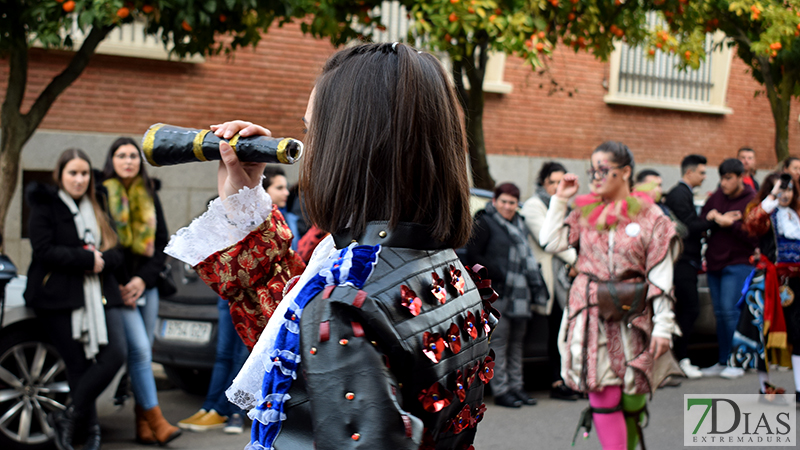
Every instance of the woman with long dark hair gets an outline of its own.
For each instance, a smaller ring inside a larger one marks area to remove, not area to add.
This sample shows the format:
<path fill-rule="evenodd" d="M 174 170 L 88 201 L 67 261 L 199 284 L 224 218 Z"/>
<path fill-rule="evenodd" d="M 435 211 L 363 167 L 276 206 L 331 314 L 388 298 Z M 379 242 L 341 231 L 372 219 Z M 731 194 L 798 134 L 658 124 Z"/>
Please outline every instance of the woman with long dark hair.
<path fill-rule="evenodd" d="M 786 367 L 794 366 L 795 391 L 800 391 L 800 310 L 795 297 L 800 288 L 800 217 L 800 192 L 791 174 L 775 172 L 765 178 L 755 200 L 747 208 L 743 226 L 751 235 L 759 237 L 758 253 L 754 259 L 755 268 L 745 285 L 745 293 L 739 322 L 733 337 L 728 366 L 746 368 L 754 368 L 758 371 L 760 392 L 767 394 L 781 394 L 785 390 L 769 383 L 769 366 L 775 364 Z"/>
<path fill-rule="evenodd" d="M 33 252 L 24 296 L 28 306 L 34 309 L 42 329 L 65 362 L 72 401 L 65 411 L 57 411 L 48 415 L 48 422 L 55 432 L 55 443 L 59 450 L 73 450 L 73 437 L 84 426 L 88 434 L 84 450 L 98 450 L 101 444 L 100 427 L 97 421 L 95 400 L 112 380 L 125 360 L 126 350 L 121 314 L 123 302 L 114 272 L 122 263 L 122 255 L 117 246 L 117 238 L 109 220 L 96 199 L 92 169 L 88 156 L 80 149 L 68 149 L 61 154 L 53 174 L 57 187 L 35 183 L 25 189 L 31 207 L 29 234 Z"/>
<path fill-rule="evenodd" d="M 559 252 L 573 246 L 578 252 L 576 267 L 578 274 L 572 285 L 559 338 L 563 378 L 570 388 L 588 393 L 590 405 L 579 424 L 591 429 L 592 420 L 596 424 L 598 437 L 604 450 L 634 448 L 642 438 L 640 422 L 646 407 L 646 395 L 654 391 L 661 380 L 653 380 L 655 361 L 669 349 L 675 326 L 672 302 L 673 262 L 681 248 L 672 223 L 648 195 L 631 193 L 634 165 L 633 153 L 623 143 L 606 141 L 592 152 L 590 172 L 591 193 L 576 197 L 574 210 L 565 218 L 568 200 L 578 192 L 577 176 L 567 173 L 562 179 L 551 202 L 539 238 L 546 251 Z"/>
<path fill-rule="evenodd" d="M 204 279 L 234 305 L 260 299 L 259 312 L 235 320 L 247 344 L 256 338 L 240 326 L 246 322 L 267 323 L 250 357 L 228 393 L 238 405 L 251 409 L 253 448 L 339 449 L 349 447 L 407 449 L 448 449 L 469 447 L 484 413 L 483 386 L 492 378 L 494 363 L 488 352 L 488 335 L 496 321 L 491 304 L 493 292 L 479 267 L 468 272 L 452 249 L 464 245 L 471 234 L 465 136 L 454 88 L 438 59 L 404 44 L 363 44 L 337 52 L 327 61 L 314 87 L 304 119 L 308 128 L 300 186 L 310 222 L 331 235 L 320 243 L 303 274 L 278 305 L 284 281 L 297 273 L 297 257 L 287 244 L 292 237 L 285 222 L 260 185 L 263 165 L 239 163 L 229 145 L 222 143 L 218 201 L 212 202 L 209 212 L 173 238 L 167 251 L 193 264 Z M 231 122 L 211 128 L 221 137 L 268 135 L 270 131 L 246 122 Z M 203 249 L 197 248 L 209 231 L 228 223 L 235 241 Z"/>
<path fill-rule="evenodd" d="M 154 181 L 148 175 L 137 143 L 130 138 L 120 137 L 112 143 L 107 154 L 104 168 L 102 185 L 107 196 L 107 204 L 117 232 L 124 257 L 122 266 L 116 272 L 125 305 L 122 314 L 128 348 L 128 369 L 135 401 L 136 441 L 145 445 L 159 444 L 163 445 L 179 436 L 182 430 L 166 422 L 159 406 L 152 366 L 152 355 L 151 350 L 158 311 L 159 295 L 156 284 L 160 273 L 164 268 L 166 257 L 163 251 L 168 239 L 167 227 Z"/>

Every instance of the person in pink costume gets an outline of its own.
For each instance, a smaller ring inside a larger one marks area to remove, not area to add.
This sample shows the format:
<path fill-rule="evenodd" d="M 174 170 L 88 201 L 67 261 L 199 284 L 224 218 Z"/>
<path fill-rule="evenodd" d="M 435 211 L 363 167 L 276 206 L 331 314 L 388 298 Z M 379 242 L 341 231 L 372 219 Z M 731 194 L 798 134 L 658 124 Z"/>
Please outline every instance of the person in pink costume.
<path fill-rule="evenodd" d="M 603 450 L 633 449 L 642 441 L 641 422 L 646 414 L 646 395 L 658 388 L 654 375 L 655 361 L 671 347 L 671 335 L 679 332 L 674 320 L 672 291 L 673 263 L 681 249 L 673 224 L 647 196 L 631 192 L 634 164 L 633 155 L 626 145 L 618 142 L 605 142 L 595 149 L 591 157 L 592 167 L 589 171 L 592 193 L 576 197 L 574 210 L 567 216 L 567 203 L 578 191 L 578 178 L 573 174 L 564 175 L 550 204 L 539 238 L 541 246 L 548 252 L 559 252 L 571 247 L 578 251 L 578 259 L 575 267 L 579 273 L 571 287 L 568 305 L 564 312 L 558 341 L 562 358 L 562 376 L 569 388 L 588 393 L 590 402 L 579 425 L 586 428 L 586 438 L 594 421 Z"/>

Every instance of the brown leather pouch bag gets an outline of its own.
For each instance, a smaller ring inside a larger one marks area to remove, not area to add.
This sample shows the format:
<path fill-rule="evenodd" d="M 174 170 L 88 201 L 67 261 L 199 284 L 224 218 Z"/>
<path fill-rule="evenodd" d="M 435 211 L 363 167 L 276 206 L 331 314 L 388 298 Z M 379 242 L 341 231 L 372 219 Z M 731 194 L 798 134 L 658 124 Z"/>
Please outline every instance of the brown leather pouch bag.
<path fill-rule="evenodd" d="M 632 315 L 637 315 L 643 313 L 646 305 L 647 287 L 647 283 L 643 281 L 612 281 L 602 282 L 597 282 L 597 299 L 599 316 L 608 322 L 621 321 Z"/>

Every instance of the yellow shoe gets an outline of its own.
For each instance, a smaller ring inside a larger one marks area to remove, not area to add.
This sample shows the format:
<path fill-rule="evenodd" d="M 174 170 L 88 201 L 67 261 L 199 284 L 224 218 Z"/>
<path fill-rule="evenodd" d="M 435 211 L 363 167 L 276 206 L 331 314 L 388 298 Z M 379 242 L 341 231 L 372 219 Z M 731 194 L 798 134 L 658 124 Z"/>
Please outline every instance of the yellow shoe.
<path fill-rule="evenodd" d="M 209 412 L 190 424 L 189 425 L 191 430 L 200 432 L 212 429 L 224 427 L 227 421 L 227 417 L 219 415 L 216 411 L 212 409 Z"/>
<path fill-rule="evenodd" d="M 195 423 L 209 412 L 204 409 L 199 409 L 196 413 L 189 417 L 178 422 L 178 427 L 188 430 L 192 430 L 192 425 Z"/>

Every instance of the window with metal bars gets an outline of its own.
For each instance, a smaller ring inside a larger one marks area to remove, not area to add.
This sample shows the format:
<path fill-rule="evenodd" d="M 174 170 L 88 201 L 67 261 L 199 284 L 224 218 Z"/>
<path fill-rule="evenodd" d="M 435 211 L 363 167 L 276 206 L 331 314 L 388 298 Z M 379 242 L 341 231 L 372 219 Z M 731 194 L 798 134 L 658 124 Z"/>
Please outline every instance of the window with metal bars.
<path fill-rule="evenodd" d="M 618 42 L 610 60 L 610 74 L 608 82 L 608 94 L 605 98 L 606 103 L 720 114 L 729 114 L 733 111 L 725 105 L 725 101 L 732 51 L 727 45 L 718 45 L 725 38 L 722 33 L 706 35 L 705 45 L 706 57 L 700 64 L 699 68 L 681 70 L 677 68 L 680 56 L 657 51 L 654 58 L 648 58 L 646 49 L 642 47 L 632 47 L 623 42 Z M 660 24 L 654 13 L 648 21 L 653 28 Z"/>

